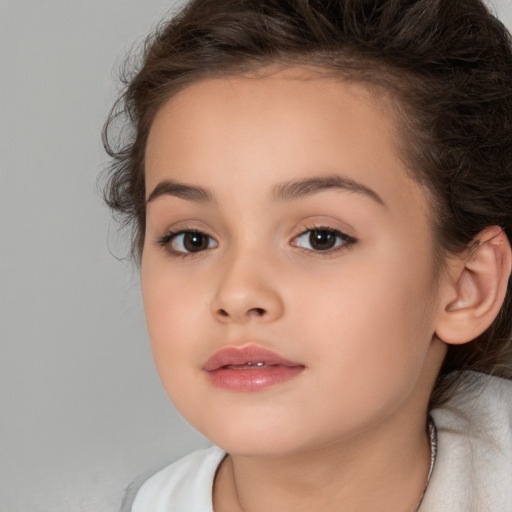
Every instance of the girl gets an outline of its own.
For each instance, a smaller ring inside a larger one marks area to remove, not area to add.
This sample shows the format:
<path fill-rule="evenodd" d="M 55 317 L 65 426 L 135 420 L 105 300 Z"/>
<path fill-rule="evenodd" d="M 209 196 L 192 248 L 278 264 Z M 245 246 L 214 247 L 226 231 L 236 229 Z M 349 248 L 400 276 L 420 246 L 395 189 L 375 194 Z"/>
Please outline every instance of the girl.
<path fill-rule="evenodd" d="M 156 364 L 167 393 L 185 418 L 216 445 L 210 449 L 193 453 L 158 473 L 139 490 L 132 512 L 435 511 L 512 511 L 512 398 L 511 335 L 512 137 L 512 50 L 509 34 L 478 0 L 194 0 L 148 40 L 141 67 L 130 80 L 110 119 L 124 114 L 133 134 L 116 147 L 109 140 L 110 122 L 105 127 L 105 144 L 113 160 L 105 197 L 112 208 L 124 214 L 133 226 L 133 253 L 140 263 L 146 318 Z"/>

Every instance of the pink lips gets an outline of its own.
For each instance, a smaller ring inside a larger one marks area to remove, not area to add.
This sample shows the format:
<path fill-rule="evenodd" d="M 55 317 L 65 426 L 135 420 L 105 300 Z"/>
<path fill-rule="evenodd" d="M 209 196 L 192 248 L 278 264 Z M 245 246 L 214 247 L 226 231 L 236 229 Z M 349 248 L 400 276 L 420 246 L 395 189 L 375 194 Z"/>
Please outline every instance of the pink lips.
<path fill-rule="evenodd" d="M 227 347 L 216 352 L 206 363 L 203 368 L 212 384 L 220 388 L 233 391 L 246 392 L 257 391 L 288 380 L 296 376 L 305 369 L 304 365 L 283 358 L 274 352 L 256 345 L 247 345 L 242 347 Z"/>

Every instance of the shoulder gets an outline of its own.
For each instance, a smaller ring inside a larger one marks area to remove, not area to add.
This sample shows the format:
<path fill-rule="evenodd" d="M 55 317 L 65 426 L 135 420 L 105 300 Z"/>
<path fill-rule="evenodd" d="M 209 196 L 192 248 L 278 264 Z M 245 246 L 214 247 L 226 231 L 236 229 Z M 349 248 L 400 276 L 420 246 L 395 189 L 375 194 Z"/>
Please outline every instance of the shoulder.
<path fill-rule="evenodd" d="M 421 511 L 449 510 L 454 512 L 472 510 L 485 510 L 489 512 L 501 512 L 509 509 L 512 502 L 512 381 L 476 373 L 468 373 L 465 384 L 445 407 L 431 411 L 438 430 L 438 454 L 432 478 Z"/>
<path fill-rule="evenodd" d="M 137 494 L 131 512 L 167 512 L 177 510 L 181 512 L 212 512 L 212 488 L 216 471 L 225 454 L 219 447 L 214 447 L 193 452 L 160 471 L 146 481 Z"/>
<path fill-rule="evenodd" d="M 468 372 L 465 379 L 454 397 L 443 407 L 432 412 L 437 425 L 442 435 L 449 434 L 462 435 L 478 444 L 486 444 L 495 447 L 512 447 L 512 381 L 501 378 L 473 372 Z"/>

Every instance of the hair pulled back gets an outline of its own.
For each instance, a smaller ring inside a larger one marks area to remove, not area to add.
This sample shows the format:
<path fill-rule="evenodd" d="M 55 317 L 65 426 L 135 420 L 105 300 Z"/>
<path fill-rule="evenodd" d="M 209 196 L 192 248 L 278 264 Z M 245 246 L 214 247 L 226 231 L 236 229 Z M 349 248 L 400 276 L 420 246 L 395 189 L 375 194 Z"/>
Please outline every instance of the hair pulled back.
<path fill-rule="evenodd" d="M 488 226 L 499 225 L 512 241 L 512 44 L 510 34 L 479 0 L 191 0 L 177 16 L 161 25 L 146 41 L 139 67 L 124 79 L 126 89 L 113 108 L 104 128 L 104 145 L 111 159 L 104 191 L 106 202 L 132 229 L 132 253 L 138 260 L 141 256 L 145 231 L 144 155 L 147 137 L 156 112 L 170 98 L 184 87 L 201 79 L 250 72 L 272 65 L 298 65 L 313 66 L 340 78 L 361 81 L 387 90 L 398 104 L 404 158 L 413 176 L 424 185 L 431 200 L 438 255 L 458 252 L 469 245 L 479 232 Z M 450 347 L 432 396 L 431 406 L 440 405 L 447 399 L 462 370 L 474 370 L 512 378 L 512 293 L 510 282 L 505 304 L 492 326 L 475 340 L 464 345 Z"/>

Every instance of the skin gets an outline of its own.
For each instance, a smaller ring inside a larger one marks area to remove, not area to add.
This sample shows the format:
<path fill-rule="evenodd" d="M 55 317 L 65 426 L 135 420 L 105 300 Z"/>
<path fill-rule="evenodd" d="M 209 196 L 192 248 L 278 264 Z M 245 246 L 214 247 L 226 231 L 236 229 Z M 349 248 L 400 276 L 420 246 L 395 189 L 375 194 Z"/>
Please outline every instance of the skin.
<path fill-rule="evenodd" d="M 446 347 L 435 335 L 450 289 L 433 266 L 433 235 L 425 191 L 416 183 L 400 157 L 398 137 L 390 101 L 361 84 L 325 78 L 308 70 L 287 69 L 261 75 L 213 79 L 194 83 L 169 100 L 159 111 L 150 130 L 146 153 L 147 224 L 141 271 L 147 323 L 156 365 L 167 393 L 183 416 L 203 434 L 230 454 L 218 470 L 213 496 L 215 512 L 254 511 L 413 511 L 425 484 L 430 455 L 425 426 L 428 399 Z M 258 344 L 306 367 L 293 379 L 254 393 L 229 391 L 212 385 L 201 367 L 216 350 L 228 346 L 243 346 L 249 343 Z M 275 188 L 284 182 L 340 176 L 352 187 L 323 187 L 300 197 L 276 198 Z M 343 232 L 351 239 L 338 238 L 334 249 L 318 252 L 309 243 L 309 228 Z M 205 250 L 187 254 L 178 236 L 170 242 L 168 233 L 197 230 L 208 236 Z M 208 190 L 208 194 L 152 193 L 165 179 Z"/>

